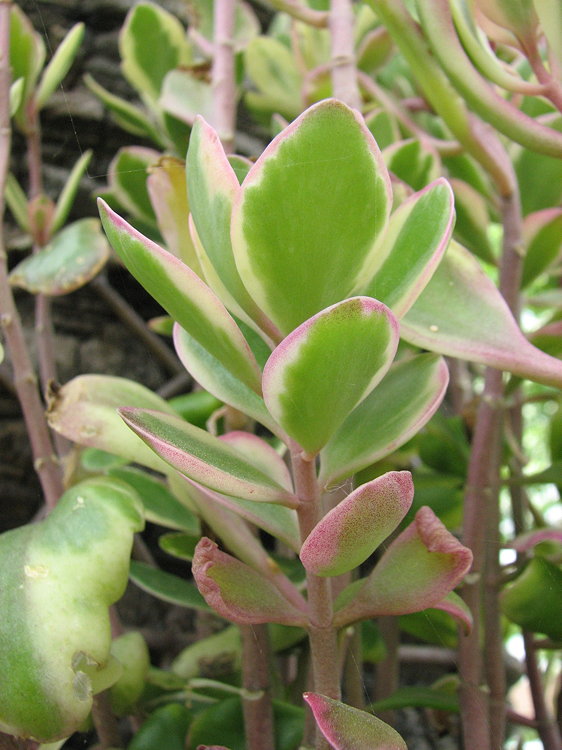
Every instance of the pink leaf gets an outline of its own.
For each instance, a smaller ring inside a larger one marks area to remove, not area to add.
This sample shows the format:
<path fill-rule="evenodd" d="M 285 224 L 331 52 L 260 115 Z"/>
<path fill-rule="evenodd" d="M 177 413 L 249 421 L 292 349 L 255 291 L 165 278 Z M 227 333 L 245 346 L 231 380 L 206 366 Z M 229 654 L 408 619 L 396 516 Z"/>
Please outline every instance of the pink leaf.
<path fill-rule="evenodd" d="M 393 615 L 406 614 L 433 607 L 442 602 L 446 595 L 455 588 L 469 569 L 472 561 L 472 553 L 455 538 L 428 507 L 422 507 L 417 513 L 415 519 L 391 544 L 369 577 L 350 586 L 342 594 L 339 600 L 339 609 L 333 621 L 338 626 L 346 625 L 359 619 L 381 615 Z"/>
<path fill-rule="evenodd" d="M 308 615 L 304 609 L 299 609 L 286 599 L 274 585 L 255 570 L 231 556 L 219 550 L 217 544 L 204 536 L 197 545 L 193 559 L 192 572 L 201 593 L 209 605 L 221 616 L 238 624 L 256 624 L 272 622 L 303 627 L 308 623 Z"/>

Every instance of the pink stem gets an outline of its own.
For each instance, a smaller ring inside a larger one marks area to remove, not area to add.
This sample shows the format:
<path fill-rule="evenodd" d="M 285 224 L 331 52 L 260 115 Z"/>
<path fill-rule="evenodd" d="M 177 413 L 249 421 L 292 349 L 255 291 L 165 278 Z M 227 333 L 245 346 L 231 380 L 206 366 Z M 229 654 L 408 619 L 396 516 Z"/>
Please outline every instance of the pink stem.
<path fill-rule="evenodd" d="M 236 97 L 234 67 L 234 48 L 235 4 L 234 0 L 215 0 L 214 7 L 214 54 L 212 68 L 212 78 L 214 113 L 214 126 L 227 153 L 232 152 L 234 147 L 236 110 Z"/>
<path fill-rule="evenodd" d="M 361 105 L 361 98 L 357 78 L 356 58 L 354 48 L 354 18 L 351 0 L 331 0 L 329 23 L 329 27 L 331 34 L 331 59 L 333 95 L 350 106 L 359 109 Z"/>

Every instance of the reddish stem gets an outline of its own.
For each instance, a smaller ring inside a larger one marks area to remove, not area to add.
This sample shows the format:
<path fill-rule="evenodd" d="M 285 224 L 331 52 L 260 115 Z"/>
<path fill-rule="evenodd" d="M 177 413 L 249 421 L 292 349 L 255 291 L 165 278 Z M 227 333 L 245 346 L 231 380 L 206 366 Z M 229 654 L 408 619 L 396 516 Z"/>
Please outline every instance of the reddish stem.
<path fill-rule="evenodd" d="M 361 105 L 361 98 L 357 78 L 356 58 L 354 48 L 354 18 L 351 0 L 331 0 L 329 22 L 329 27 L 331 38 L 331 62 L 333 95 L 350 106 L 359 109 Z"/>

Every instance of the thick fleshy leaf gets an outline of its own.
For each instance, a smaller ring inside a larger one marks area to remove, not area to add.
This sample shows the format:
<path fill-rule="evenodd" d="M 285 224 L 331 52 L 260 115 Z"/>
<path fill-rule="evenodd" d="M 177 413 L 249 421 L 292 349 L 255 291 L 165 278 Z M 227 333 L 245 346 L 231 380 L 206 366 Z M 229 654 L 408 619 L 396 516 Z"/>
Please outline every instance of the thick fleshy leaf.
<path fill-rule="evenodd" d="M 457 240 L 481 259 L 492 264 L 496 263 L 496 257 L 493 246 L 488 235 L 488 228 L 490 221 L 488 206 L 483 195 L 467 182 L 456 178 L 451 178 L 450 183 L 454 192 L 456 217 L 454 235 Z"/>
<path fill-rule="evenodd" d="M 524 215 L 537 211 L 560 205 L 562 198 L 562 160 L 559 155 L 554 157 L 538 153 L 526 147 L 512 151 L 512 157 L 521 194 L 521 200 L 522 210 Z M 538 122 L 547 126 L 559 135 L 562 134 L 562 115 L 558 112 L 540 116 L 536 118 Z"/>
<path fill-rule="evenodd" d="M 559 61 L 562 60 L 562 8 L 556 0 L 534 0 L 534 8 L 539 20 L 543 31 L 554 55 Z"/>
<path fill-rule="evenodd" d="M 235 430 L 222 435 L 219 439 L 231 446 L 244 455 L 249 462 L 290 492 L 292 492 L 292 481 L 290 472 L 282 457 L 270 444 L 253 434 L 239 430 Z"/>
<path fill-rule="evenodd" d="M 112 710 L 116 716 L 124 716 L 131 713 L 144 690 L 146 677 L 150 666 L 150 657 L 147 644 L 140 632 L 136 631 L 129 631 L 114 639 L 111 646 L 111 655 L 123 666 L 123 672 L 115 684 L 111 687 L 110 696 Z"/>
<path fill-rule="evenodd" d="M 237 378 L 257 392 L 261 393 L 261 373 L 242 334 L 220 301 L 204 283 L 186 266 L 178 259 L 142 235 L 111 210 L 104 202 L 100 200 L 100 211 L 104 228 L 114 249 L 132 273 L 179 324 L 216 358 Z"/>
<path fill-rule="evenodd" d="M 309 620 L 305 609 L 298 609 L 267 579 L 255 570 L 218 549 L 215 543 L 204 537 L 197 546 L 192 567 L 193 575 L 201 593 L 209 605 L 223 617 L 238 624 L 254 624 L 274 622 L 288 625 L 305 626 Z"/>
<path fill-rule="evenodd" d="M 286 432 L 311 456 L 323 447 L 350 412 L 371 392 L 387 371 L 395 354 L 399 338 L 397 321 L 384 304 L 367 297 L 355 297 L 336 304 L 317 314 L 296 329 L 279 344 L 266 363 L 262 382 L 265 402 L 270 412 Z"/>
<path fill-rule="evenodd" d="M 377 260 L 380 264 L 364 292 L 386 304 L 399 319 L 410 309 L 427 284 L 438 265 L 448 245 L 454 225 L 454 206 L 453 195 L 449 184 L 441 178 L 409 198 L 392 214 L 388 227 L 377 249 Z"/>
<path fill-rule="evenodd" d="M 201 115 L 210 121 L 213 116 L 213 90 L 209 82 L 202 80 L 195 70 L 185 69 L 176 69 L 169 72 L 164 79 L 159 104 L 165 111 L 182 122 L 192 126 L 197 116 Z"/>
<path fill-rule="evenodd" d="M 174 328 L 174 343 L 179 359 L 188 371 L 199 384 L 219 399 L 251 417 L 279 436 L 283 434 L 278 426 L 269 413 L 262 398 L 253 390 L 232 375 L 218 359 L 212 355 L 191 336 L 177 324 Z"/>
<path fill-rule="evenodd" d="M 439 155 L 434 149 L 416 139 L 411 139 L 395 143 L 385 149 L 383 155 L 387 169 L 397 177 L 415 190 L 419 191 L 438 178 L 442 171 Z"/>
<path fill-rule="evenodd" d="M 440 604 L 445 597 L 461 580 L 468 571 L 472 562 L 472 553 L 450 533 L 429 508 L 423 507 L 417 513 L 415 519 L 394 541 L 387 549 L 369 577 L 351 584 L 342 594 L 336 604 L 338 609 L 333 621 L 338 626 L 346 625 L 359 619 L 381 615 L 398 615 L 417 611 Z"/>
<path fill-rule="evenodd" d="M 469 633 L 473 625 L 473 620 L 471 612 L 469 608 L 465 603 L 463 599 L 452 590 L 442 601 L 434 605 L 433 608 L 447 613 L 463 626 L 465 633 Z"/>
<path fill-rule="evenodd" d="M 423 354 L 416 357 L 400 361 L 393 365 L 385 377 L 369 397 L 352 412 L 322 452 L 321 461 L 320 479 L 324 486 L 332 486 L 393 452 L 420 430 L 436 411 L 444 395 L 448 382 L 448 369 L 441 358 L 431 354 Z"/>
<path fill-rule="evenodd" d="M 130 579 L 141 589 L 161 600 L 180 606 L 205 611 L 209 609 L 195 585 L 177 576 L 140 562 L 132 561 L 130 568 Z"/>
<path fill-rule="evenodd" d="M 245 499 L 268 502 L 276 502 L 295 508 L 298 502 L 292 492 L 282 487 L 278 483 L 245 459 L 243 455 L 223 441 L 177 417 L 154 411 L 124 408 L 120 412 L 125 422 L 160 456 L 181 473 L 193 480 L 213 490 Z"/>
<path fill-rule="evenodd" d="M 285 334 L 321 310 L 349 296 L 371 275 L 376 240 L 385 227 L 390 207 L 390 182 L 377 146 L 359 114 L 337 100 L 325 100 L 307 110 L 271 143 L 250 171 L 234 204 L 232 220 L 232 240 L 235 259 L 241 278 L 254 299 L 278 328 Z"/>
<path fill-rule="evenodd" d="M 129 484 L 135 490 L 142 501 L 144 506 L 145 517 L 149 521 L 172 529 L 176 529 L 194 534 L 200 533 L 200 527 L 199 522 L 195 515 L 173 495 L 163 482 L 141 470 L 129 466 L 111 468 L 107 474 Z"/>
<path fill-rule="evenodd" d="M 365 561 L 390 534 L 395 530 L 406 514 L 411 504 L 414 492 L 414 488 L 410 472 L 404 471 L 399 472 L 391 471 L 359 487 L 321 519 L 304 542 L 299 556 L 303 564 L 308 571 L 320 576 L 332 576 L 339 575 L 355 568 Z"/>
<path fill-rule="evenodd" d="M 92 150 L 86 150 L 80 157 L 74 165 L 57 200 L 55 210 L 52 221 L 52 231 L 57 232 L 64 226 L 66 222 L 71 210 L 82 179 L 86 173 L 93 154 Z"/>
<path fill-rule="evenodd" d="M 234 50 L 238 52 L 244 49 L 250 40 L 260 33 L 260 23 L 252 7 L 244 2 L 237 2 L 235 8 L 234 28 L 232 41 Z M 214 32 L 213 18 L 214 2 L 210 0 L 195 0 L 190 7 L 190 27 L 195 29 L 210 42 L 214 41 L 213 30 Z"/>
<path fill-rule="evenodd" d="M 130 552 L 134 533 L 143 528 L 142 507 L 134 492 L 117 480 L 98 478 L 82 482 L 66 492 L 46 520 L 5 533 L 0 538 L 0 604 L 2 615 L 0 622 L 0 667 L 4 676 L 0 698 L 0 729 L 5 732 L 46 742 L 68 736 L 78 729 L 90 712 L 93 692 L 100 686 L 107 687 L 105 671 L 117 674 L 110 664 L 109 656 L 111 641 L 108 607 L 121 596 L 126 586 Z"/>
<path fill-rule="evenodd" d="M 533 547 L 545 541 L 555 542 L 562 546 L 562 528 L 548 527 L 537 529 L 516 537 L 509 546 L 515 549 L 519 552 L 527 552 L 533 549 Z"/>
<path fill-rule="evenodd" d="M 75 378 L 60 388 L 52 389 L 48 395 L 48 406 L 47 417 L 51 428 L 76 444 L 100 449 L 164 473 L 169 472 L 169 467 L 124 424 L 117 411 L 120 406 L 130 406 L 155 409 L 164 412 L 174 413 L 165 400 L 161 398 L 144 386 L 124 378 L 100 375 L 83 375 Z"/>
<path fill-rule="evenodd" d="M 249 109 L 266 122 L 270 120 L 272 114 L 277 113 L 290 120 L 298 116 L 302 109 L 301 94 L 302 77 L 294 56 L 286 46 L 272 37 L 261 36 L 252 40 L 246 47 L 244 57 L 246 73 L 257 89 L 247 93 L 245 98 Z"/>
<path fill-rule="evenodd" d="M 186 164 L 187 185 L 191 211 L 197 234 L 205 253 L 224 287 L 239 307 L 249 318 L 262 325 L 264 316 L 244 286 L 235 263 L 230 236 L 230 228 L 233 200 L 240 190 L 239 182 L 226 156 L 218 135 L 201 117 L 197 117 L 190 138 Z M 209 284 L 213 288 L 212 279 L 208 278 Z M 216 293 L 220 295 L 219 289 L 215 289 Z"/>
<path fill-rule="evenodd" d="M 36 92 L 36 102 L 38 108 L 42 108 L 60 85 L 72 65 L 84 38 L 85 27 L 83 23 L 78 23 L 70 29 L 58 47 L 53 56 L 44 70 Z"/>
<path fill-rule="evenodd" d="M 560 616 L 560 603 L 562 599 L 562 568 L 546 559 L 541 557 L 533 557 L 518 577 L 507 585 L 501 594 L 500 601 L 503 613 L 512 621 L 529 631 L 543 633 L 557 641 L 562 640 L 562 620 Z"/>
<path fill-rule="evenodd" d="M 499 292 L 489 277 L 483 271 L 475 258 L 461 246 L 452 240 L 448 250 L 431 280 L 414 305 L 401 322 L 401 335 L 408 341 L 422 347 L 448 355 L 498 368 L 549 385 L 562 386 L 562 362 L 545 354 L 530 344 L 522 333 Z M 443 300 L 447 301 L 447 315 L 443 314 Z"/>
<path fill-rule="evenodd" d="M 159 152 L 153 149 L 137 146 L 130 146 L 119 149 L 109 166 L 109 183 L 111 192 L 122 206 L 136 219 L 140 219 L 151 227 L 156 228 L 156 218 L 147 188 L 147 178 L 150 168 L 157 164 L 161 156 Z"/>
<path fill-rule="evenodd" d="M 18 125 L 24 124 L 24 106 L 34 89 L 39 74 L 42 69 L 46 54 L 44 43 L 41 36 L 34 29 L 30 21 L 17 4 L 12 4 L 10 11 L 10 42 L 9 59 L 11 71 L 11 77 L 14 82 L 21 78 L 24 82 L 22 95 L 20 99 L 20 106 L 15 114 Z"/>
<path fill-rule="evenodd" d="M 533 0 L 476 0 L 476 7 L 488 18 L 494 23 L 512 32 L 518 39 L 523 40 L 534 37 L 538 20 L 533 5 Z"/>
<path fill-rule="evenodd" d="M 110 249 L 97 219 L 88 218 L 74 222 L 57 234 L 48 245 L 38 252 L 28 257 L 14 268 L 10 275 L 10 283 L 14 286 L 21 287 L 34 294 L 41 293 L 53 296 L 67 294 L 85 285 L 102 269 L 109 257 Z"/>
<path fill-rule="evenodd" d="M 157 100 L 161 90 L 163 80 L 168 71 L 191 62 L 192 53 L 185 31 L 175 16 L 155 4 L 144 2 L 134 6 L 129 13 L 120 34 L 119 47 L 122 60 L 122 70 L 129 83 L 151 101 Z"/>
<path fill-rule="evenodd" d="M 188 221 L 189 211 L 185 181 L 185 166 L 183 161 L 170 156 L 163 156 L 156 165 L 150 167 L 146 185 L 152 206 L 158 222 L 158 227 L 166 243 L 167 249 L 180 259 L 202 278 L 202 275 L 196 253 L 190 238 Z"/>
<path fill-rule="evenodd" d="M 525 219 L 523 226 L 523 235 L 526 247 L 526 252 L 524 257 L 522 279 L 521 286 L 525 287 L 546 270 L 562 255 L 562 208 L 551 208 L 528 215 Z"/>
<path fill-rule="evenodd" d="M 318 726 L 334 750 L 407 750 L 407 746 L 399 734 L 391 727 L 373 715 L 342 703 L 320 694 L 312 693 L 304 693 L 303 697 L 311 708 Z"/>

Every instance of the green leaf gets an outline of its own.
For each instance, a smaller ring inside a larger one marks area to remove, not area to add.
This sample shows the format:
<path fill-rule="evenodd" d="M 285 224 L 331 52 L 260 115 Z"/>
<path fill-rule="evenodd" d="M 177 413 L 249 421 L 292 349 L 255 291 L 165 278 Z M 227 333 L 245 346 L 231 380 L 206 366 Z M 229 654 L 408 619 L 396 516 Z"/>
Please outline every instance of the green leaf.
<path fill-rule="evenodd" d="M 231 750 L 247 750 L 247 745 L 245 737 L 242 705 L 240 697 L 232 697 L 222 701 L 200 712 L 194 719 L 188 735 L 188 750 L 195 750 L 199 747 L 213 746 L 222 747 L 216 744 L 226 741 Z M 297 750 L 302 738 L 304 723 L 304 712 L 302 708 L 289 704 L 274 700 L 273 705 L 275 736 L 275 749 L 280 750 Z"/>
<path fill-rule="evenodd" d="M 2 731 L 47 742 L 68 736 L 78 729 L 91 711 L 93 688 L 104 683 L 106 670 L 113 672 L 109 657 L 111 642 L 108 607 L 124 593 L 134 532 L 142 529 L 141 506 L 134 492 L 118 481 L 105 478 L 85 480 L 66 492 L 46 520 L 5 533 L 0 538 L 0 643 L 10 646 L 0 649 L 0 670 L 11 678 L 4 682 L 0 698 L 0 727 Z"/>
<path fill-rule="evenodd" d="M 15 116 L 20 127 L 25 124 L 25 114 L 24 110 L 25 104 L 32 94 L 39 74 L 43 67 L 45 56 L 45 48 L 42 38 L 33 28 L 32 24 L 17 4 L 13 4 L 10 10 L 10 57 L 11 79 L 16 82 L 19 78 L 24 80 L 24 87 L 19 108 Z"/>
<path fill-rule="evenodd" d="M 55 211 L 52 221 L 52 231 L 57 232 L 66 222 L 76 196 L 80 182 L 87 170 L 91 160 L 93 152 L 89 150 L 83 153 L 73 167 L 69 175 L 56 203 Z"/>
<path fill-rule="evenodd" d="M 232 374 L 258 393 L 261 393 L 261 373 L 244 337 L 220 301 L 204 283 L 186 266 L 178 259 L 142 235 L 111 210 L 104 202 L 100 200 L 100 212 L 104 228 L 114 249 L 131 272 L 178 323 L 229 370 Z"/>
<path fill-rule="evenodd" d="M 174 329 L 174 344 L 178 357 L 187 370 L 200 385 L 221 401 L 230 405 L 259 422 L 281 438 L 284 434 L 269 413 L 261 396 L 237 378 L 214 356 L 178 325 Z"/>
<path fill-rule="evenodd" d="M 472 255 L 453 240 L 448 250 L 431 280 L 414 305 L 401 322 L 401 335 L 408 341 L 424 348 L 452 356 L 498 368 L 545 384 L 562 386 L 562 362 L 545 354 L 529 343 L 519 328 L 500 293 Z M 443 300 L 447 300 L 447 315 L 443 314 Z"/>
<path fill-rule="evenodd" d="M 129 82 L 143 97 L 155 103 L 160 94 L 164 78 L 169 71 L 179 66 L 189 64 L 192 59 L 192 52 L 184 29 L 175 16 L 155 4 L 143 2 L 133 7 L 128 14 L 120 34 L 119 47 L 122 60 L 122 71 Z"/>
<path fill-rule="evenodd" d="M 154 750 L 158 748 L 166 748 L 166 750 L 185 750 L 185 739 L 191 718 L 191 710 L 185 706 L 176 703 L 158 707 L 140 727 L 127 747 L 127 750 Z"/>
<path fill-rule="evenodd" d="M 44 70 L 36 92 L 36 101 L 38 110 L 43 108 L 63 80 L 72 65 L 84 38 L 85 28 L 84 23 L 78 23 L 70 29 L 58 47 L 52 58 Z"/>
<path fill-rule="evenodd" d="M 528 285 L 556 262 L 562 253 L 562 208 L 550 208 L 529 215 L 525 218 L 523 226 L 523 235 L 526 246 L 526 252 L 524 258 L 521 284 L 523 288 Z"/>
<path fill-rule="evenodd" d="M 14 117 L 21 105 L 22 104 L 25 84 L 24 78 L 19 78 L 10 85 L 10 96 L 9 109 L 10 117 Z"/>
<path fill-rule="evenodd" d="M 22 231 L 29 235 L 30 232 L 30 224 L 27 198 L 22 188 L 13 174 L 9 173 L 7 177 L 5 189 L 5 200 L 12 214 Z"/>
<path fill-rule="evenodd" d="M 326 100 L 310 108 L 272 142 L 248 173 L 233 209 L 231 236 L 237 267 L 244 284 L 257 303 L 285 335 L 319 311 L 349 296 L 372 275 L 376 241 L 385 227 L 390 207 L 390 182 L 377 146 L 359 114 L 336 100 Z"/>
<path fill-rule="evenodd" d="M 264 369 L 263 382 L 264 400 L 270 412 L 289 435 L 311 456 L 317 453 L 326 443 L 353 409 L 376 387 L 390 366 L 398 344 L 398 325 L 391 313 L 383 304 L 368 297 L 355 297 L 336 304 L 312 317 L 287 336 L 271 355 Z"/>
<path fill-rule="evenodd" d="M 386 148 L 383 155 L 387 169 L 415 190 L 419 191 L 438 178 L 442 171 L 440 160 L 436 151 L 415 138 L 395 143 Z"/>
<path fill-rule="evenodd" d="M 278 113 L 290 121 L 302 112 L 301 91 L 302 77 L 294 57 L 287 47 L 277 40 L 270 37 L 261 36 L 252 40 L 245 49 L 244 61 L 246 73 L 257 89 L 257 92 L 251 91 L 246 94 L 246 102 L 250 110 L 254 110 L 261 119 L 268 121 L 272 113 Z"/>
<path fill-rule="evenodd" d="M 227 158 L 218 135 L 202 118 L 198 115 L 191 134 L 186 163 L 187 185 L 191 212 L 199 240 L 210 265 L 221 283 L 217 287 L 205 266 L 206 276 L 211 287 L 237 315 L 241 314 L 248 323 L 255 321 L 267 331 L 271 326 L 246 289 L 236 267 L 230 237 L 230 227 L 233 202 L 240 189 L 238 179 Z M 229 299 L 225 299 L 221 294 L 222 287 L 227 291 Z M 234 303 L 234 308 L 229 304 L 230 300 Z"/>
<path fill-rule="evenodd" d="M 496 255 L 488 234 L 490 219 L 487 203 L 482 194 L 467 182 L 452 177 L 449 182 L 453 188 L 455 199 L 456 220 L 454 238 L 477 255 L 480 259 L 492 264 L 496 264 Z"/>
<path fill-rule="evenodd" d="M 239 671 L 241 664 L 241 643 L 240 628 L 230 625 L 219 632 L 201 639 L 183 649 L 172 663 L 171 668 L 174 674 L 179 676 L 185 680 L 201 675 L 203 665 L 213 665 L 213 662 L 221 663 L 224 669 L 224 664 L 230 664 L 232 673 Z"/>
<path fill-rule="evenodd" d="M 562 622 L 560 616 L 560 603 L 562 595 L 562 568 L 546 559 L 536 556 L 531 559 L 521 574 L 513 581 L 506 586 L 501 595 L 500 602 L 503 613 L 511 620 L 526 630 L 542 633 L 557 641 L 562 640 Z"/>
<path fill-rule="evenodd" d="M 454 225 L 454 203 L 451 188 L 445 179 L 441 178 L 408 199 L 392 214 L 388 227 L 377 248 L 377 270 L 364 292 L 386 304 L 398 318 L 402 317 L 414 303 L 427 284 L 442 258 L 448 245 Z"/>
<path fill-rule="evenodd" d="M 114 467 L 109 470 L 108 474 L 128 484 L 137 492 L 143 503 L 147 520 L 169 528 L 176 529 L 194 534 L 199 534 L 200 530 L 199 522 L 192 512 L 173 495 L 163 482 L 141 470 L 130 467 Z"/>
<path fill-rule="evenodd" d="M 160 535 L 158 539 L 158 545 L 163 551 L 172 556 L 187 561 L 192 561 L 196 546 L 200 538 L 199 534 L 195 535 L 178 532 L 172 532 Z"/>
<path fill-rule="evenodd" d="M 559 205 L 562 198 L 562 158 L 541 154 L 529 149 L 521 148 L 512 155 L 520 191 L 522 208 L 524 215 L 543 209 Z M 541 123 L 548 126 L 557 134 L 562 133 L 562 115 L 556 113 L 542 116 L 536 119 Z"/>
<path fill-rule="evenodd" d="M 179 416 L 198 427 L 204 428 L 211 415 L 223 406 L 222 402 L 205 390 L 196 390 L 169 399 L 168 403 Z"/>
<path fill-rule="evenodd" d="M 9 276 L 11 285 L 21 287 L 34 294 L 41 293 L 54 296 L 67 294 L 85 285 L 98 273 L 108 260 L 110 250 L 97 219 L 90 218 L 80 220 L 68 226 L 55 236 L 50 243 L 37 253 L 30 256 L 15 267 Z"/>
<path fill-rule="evenodd" d="M 394 729 L 373 715 L 347 705 L 322 695 L 314 693 L 304 693 L 304 698 L 310 707 L 319 728 L 334 750 L 407 750 L 406 744 L 400 736 Z"/>
<path fill-rule="evenodd" d="M 194 584 L 190 583 L 182 578 L 137 561 L 132 561 L 130 568 L 130 579 L 141 589 L 163 601 L 177 605 L 202 611 L 210 611 L 208 606 Z"/>
<path fill-rule="evenodd" d="M 424 354 L 413 358 L 400 361 L 393 365 L 385 377 L 367 399 L 355 409 L 345 421 L 321 454 L 320 480 L 324 486 L 332 486 L 393 452 L 411 438 L 432 416 L 442 401 L 448 382 L 448 372 L 444 361 L 432 354 Z"/>
<path fill-rule="evenodd" d="M 148 148 L 136 146 L 120 148 L 109 166 L 109 182 L 111 190 L 119 202 L 132 216 L 145 222 L 151 226 L 156 226 L 156 218 L 147 188 L 147 179 L 150 168 L 159 162 L 160 156 L 159 152 Z"/>
<path fill-rule="evenodd" d="M 410 707 L 430 708 L 435 710 L 455 713 L 459 713 L 459 700 L 457 695 L 451 693 L 428 687 L 414 686 L 407 686 L 395 691 L 390 697 L 377 701 L 369 706 L 371 710 L 379 712 Z"/>
<path fill-rule="evenodd" d="M 124 716 L 131 712 L 140 698 L 145 686 L 145 682 L 150 663 L 150 657 L 147 645 L 140 632 L 132 631 L 123 634 L 113 641 L 111 647 L 111 655 L 122 665 L 123 671 L 116 683 L 110 688 L 110 700 L 113 713 L 117 716 Z"/>
<path fill-rule="evenodd" d="M 84 77 L 84 82 L 89 90 L 95 94 L 109 110 L 112 117 L 119 126 L 127 132 L 137 136 L 148 137 L 160 146 L 164 145 L 162 137 L 151 121 L 142 110 L 125 100 L 113 94 L 100 85 L 91 75 L 87 74 Z"/>
<path fill-rule="evenodd" d="M 297 502 L 294 495 L 253 465 L 238 451 L 212 435 L 184 421 L 177 417 L 153 411 L 126 408 L 120 411 L 125 422 L 161 457 L 180 472 L 202 485 L 219 492 L 237 497 L 264 502 L 277 502 L 294 508 Z"/>
<path fill-rule="evenodd" d="M 181 69 L 170 71 L 166 76 L 163 83 L 159 104 L 166 112 L 188 125 L 193 125 L 197 116 L 201 115 L 208 120 L 213 120 L 213 91 L 210 83 L 198 77 L 197 70 Z"/>

